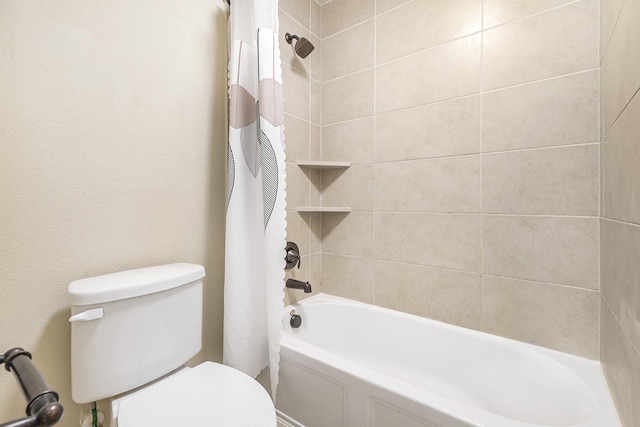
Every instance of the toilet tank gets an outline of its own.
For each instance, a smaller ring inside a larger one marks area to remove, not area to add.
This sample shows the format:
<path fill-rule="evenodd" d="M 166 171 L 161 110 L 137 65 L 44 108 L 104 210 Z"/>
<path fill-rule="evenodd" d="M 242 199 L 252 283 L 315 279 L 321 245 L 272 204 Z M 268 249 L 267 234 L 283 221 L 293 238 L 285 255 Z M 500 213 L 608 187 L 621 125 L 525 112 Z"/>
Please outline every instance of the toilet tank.
<path fill-rule="evenodd" d="M 72 398 L 77 403 L 87 403 L 120 394 L 150 382 L 178 368 L 200 351 L 201 346 L 202 326 L 202 280 L 205 275 L 204 267 L 194 264 L 178 263 L 120 272 L 73 281 L 68 288 L 71 305 L 71 360 Z"/>

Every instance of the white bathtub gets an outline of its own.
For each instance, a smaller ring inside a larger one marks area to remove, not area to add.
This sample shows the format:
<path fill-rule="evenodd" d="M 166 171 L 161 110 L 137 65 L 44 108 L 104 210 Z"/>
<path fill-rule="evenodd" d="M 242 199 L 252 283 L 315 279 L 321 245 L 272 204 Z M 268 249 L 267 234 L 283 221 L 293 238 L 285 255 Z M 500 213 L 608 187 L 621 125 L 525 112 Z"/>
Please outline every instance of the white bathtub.
<path fill-rule="evenodd" d="M 412 427 L 416 426 L 443 427 L 523 427 L 546 426 L 620 427 L 619 422 L 598 362 L 519 342 L 341 298 L 320 294 L 285 309 L 277 408 L 282 419 L 293 425 L 338 427 L 343 426 Z M 303 317 L 302 327 L 295 329 L 289 327 L 289 312 L 292 308 Z"/>

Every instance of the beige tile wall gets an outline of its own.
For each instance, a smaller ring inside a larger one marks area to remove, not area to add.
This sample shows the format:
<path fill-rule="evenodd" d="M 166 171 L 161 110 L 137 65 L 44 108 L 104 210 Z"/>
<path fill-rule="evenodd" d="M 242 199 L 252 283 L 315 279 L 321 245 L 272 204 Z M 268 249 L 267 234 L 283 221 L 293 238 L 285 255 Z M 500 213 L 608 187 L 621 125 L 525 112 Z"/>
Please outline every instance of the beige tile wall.
<path fill-rule="evenodd" d="M 314 223 L 313 239 L 320 248 L 321 272 L 313 273 L 324 291 L 597 359 L 599 355 L 600 272 L 599 267 L 600 145 L 599 1 L 591 0 L 508 1 L 504 0 L 333 0 L 320 6 L 315 0 L 310 0 L 309 21 L 322 45 L 320 54 L 321 71 L 292 66 L 298 73 L 308 72 L 311 104 L 321 102 L 321 118 L 309 116 L 311 130 L 317 125 L 321 135 L 320 159 L 353 162 L 348 170 L 326 171 L 306 183 L 324 205 L 351 205 L 351 214 L 324 214 Z M 290 156 L 317 156 L 318 147 L 310 145 L 308 151 L 288 147 Z M 312 91 L 313 84 L 321 84 L 321 97 Z"/>
<path fill-rule="evenodd" d="M 296 242 L 302 254 L 300 269 L 288 270 L 286 277 L 311 282 L 314 293 L 321 292 L 321 238 L 322 216 L 315 213 L 298 213 L 295 209 L 299 206 L 316 205 L 320 203 L 320 174 L 316 171 L 297 166 L 296 161 L 318 159 L 320 155 L 322 114 L 321 105 L 321 84 L 323 49 L 321 38 L 321 5 L 314 0 L 280 0 L 279 7 L 280 42 L 284 91 L 286 163 L 287 179 L 287 240 Z M 304 60 L 296 55 L 293 47 L 286 43 L 284 36 L 287 32 L 306 38 L 312 42 L 316 49 Z M 297 290 L 285 289 L 285 303 L 298 301 L 310 295 Z"/>
<path fill-rule="evenodd" d="M 343 173 L 325 173 L 323 180 L 323 204 L 351 205 L 355 211 L 348 215 L 323 217 L 323 287 L 326 291 L 465 326 L 471 327 L 598 359 L 599 279 L 599 74 L 598 59 L 599 5 L 597 0 L 566 1 L 376 1 L 333 1 L 322 7 L 323 43 L 332 47 L 323 51 L 323 160 L 350 160 L 359 165 Z M 360 278 L 373 276 L 374 283 L 363 286 Z"/>
<path fill-rule="evenodd" d="M 603 120 L 601 149 L 602 157 L 602 216 L 600 225 L 602 298 L 601 305 L 601 358 L 609 385 L 621 418 L 625 427 L 640 427 L 640 326 L 640 168 L 640 97 L 638 90 L 640 86 L 640 0 L 601 0 L 601 100 Z"/>

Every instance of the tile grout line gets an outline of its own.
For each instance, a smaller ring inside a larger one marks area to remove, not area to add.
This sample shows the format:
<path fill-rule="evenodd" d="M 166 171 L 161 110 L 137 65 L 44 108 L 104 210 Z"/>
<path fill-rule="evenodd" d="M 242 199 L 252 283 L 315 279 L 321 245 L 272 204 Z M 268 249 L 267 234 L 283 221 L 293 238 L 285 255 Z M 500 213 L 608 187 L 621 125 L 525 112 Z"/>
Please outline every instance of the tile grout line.
<path fill-rule="evenodd" d="M 601 299 L 604 300 L 605 304 L 622 332 L 623 337 L 626 339 L 638 356 L 640 356 L 640 348 L 636 347 L 634 342 L 629 335 L 625 327 L 621 323 L 619 318 L 610 305 L 608 300 L 602 292 L 601 295 Z"/>
<path fill-rule="evenodd" d="M 319 37 L 322 50 L 321 66 L 320 71 L 320 82 L 318 83 L 320 86 L 320 120 L 319 118 L 320 123 L 319 127 L 320 131 L 320 159 L 324 159 L 324 134 L 323 130 L 324 126 L 324 104 L 323 100 L 324 86 L 324 68 L 325 64 L 324 57 L 324 37 Z M 321 212 L 313 216 L 318 223 L 319 230 L 320 270 L 319 274 L 321 287 L 321 291 L 324 277 L 324 216 Z M 324 34 L 324 3 L 320 7 L 320 33 Z M 320 193 L 320 201 L 322 207 L 323 199 L 323 175 L 320 175 L 319 179 Z"/>
<path fill-rule="evenodd" d="M 539 78 L 524 82 L 507 85 L 485 90 L 485 93 L 499 92 L 505 90 L 514 89 L 519 87 L 526 86 L 569 77 L 592 72 L 596 72 L 600 70 L 600 66 L 597 66 L 547 77 Z M 374 67 L 384 66 L 394 61 L 363 68 L 322 82 L 323 84 L 336 82 L 336 81 L 362 73 L 366 71 L 370 71 L 374 69 Z M 452 99 L 462 98 L 476 95 L 480 92 L 474 92 L 472 93 L 443 99 L 407 107 L 404 107 L 387 111 L 381 114 L 430 104 L 440 102 L 445 102 Z M 417 52 L 416 52 L 401 58 L 397 60 L 405 59 L 410 56 L 416 55 L 434 48 L 430 48 Z M 472 35 L 475 36 L 481 35 L 481 32 L 479 32 Z M 289 66 L 291 69 L 298 71 L 297 69 Z M 446 42 L 438 46 L 441 46 L 450 42 Z"/>
<path fill-rule="evenodd" d="M 324 44 L 322 34 L 318 35 L 313 33 L 318 39 L 322 50 L 317 54 L 321 54 L 320 61 L 320 68 L 315 74 L 320 76 L 317 82 L 320 88 L 318 101 L 320 109 L 319 113 L 319 124 L 317 124 L 319 134 L 318 147 L 320 159 L 324 159 L 324 143 L 323 139 L 324 135 L 323 129 L 324 113 L 323 93 L 324 89 L 323 85 L 324 65 Z M 318 276 L 320 281 L 320 289 L 322 289 L 324 274 L 324 258 L 323 254 L 324 246 L 323 240 L 324 236 L 324 217 L 322 213 L 317 213 L 312 215 L 314 219 L 312 222 L 318 229 L 318 238 L 320 265 Z M 323 197 L 324 186 L 323 174 L 319 175 L 319 188 L 320 204 L 322 207 L 324 202 Z M 319 14 L 320 12 L 320 28 L 317 30 L 322 33 L 324 20 L 323 19 L 323 9 L 324 5 L 320 5 Z M 312 129 L 312 123 L 309 128 Z"/>
<path fill-rule="evenodd" d="M 432 270 L 440 270 L 455 273 L 467 274 L 471 275 L 492 277 L 511 280 L 526 282 L 532 285 L 541 285 L 557 287 L 600 294 L 600 290 L 586 287 L 565 284 L 520 277 L 506 275 L 493 273 L 484 273 L 467 269 L 433 265 L 420 264 L 411 262 L 397 260 L 383 259 L 375 259 L 370 257 L 332 252 L 325 252 L 325 254 L 330 256 L 360 260 L 377 261 L 387 263 L 414 267 Z"/>
<path fill-rule="evenodd" d="M 376 154 L 376 124 L 377 110 L 376 106 L 377 88 L 376 80 L 377 72 L 377 68 L 376 64 L 377 60 L 377 28 L 378 24 L 377 7 L 377 1 L 374 1 L 374 12 L 373 23 L 374 27 L 373 34 L 373 88 L 373 125 L 372 158 L 374 161 L 372 168 L 373 181 L 372 185 L 373 189 L 373 231 L 373 246 L 372 250 L 373 254 L 373 272 L 372 276 L 373 284 L 373 303 L 377 304 L 376 262 L 377 258 L 376 247 L 376 189 L 376 166 L 375 162 Z"/>
<path fill-rule="evenodd" d="M 586 0 L 573 0 L 571 1 L 566 1 L 565 3 L 536 12 L 520 17 L 516 18 L 506 21 L 500 23 L 483 29 L 484 30 L 490 30 L 516 22 L 521 21 L 550 12 L 564 8 L 584 1 Z"/>
<path fill-rule="evenodd" d="M 627 0 L 623 0 L 623 1 L 620 7 L 616 16 L 615 21 L 611 30 L 610 36 L 609 36 L 608 40 L 603 40 L 602 52 L 602 61 L 599 62 L 603 63 L 604 61 L 604 56 L 616 29 L 621 15 L 622 15 L 622 11 L 624 7 L 627 2 Z M 600 17 L 601 20 L 604 21 L 604 17 Z M 602 31 L 605 28 L 601 28 Z M 605 0 L 601 0 L 599 1 L 603 1 Z M 600 36 L 603 37 L 603 35 Z"/>
<path fill-rule="evenodd" d="M 318 125 L 319 131 L 320 159 L 324 159 L 324 125 L 324 105 L 323 100 L 324 82 L 324 49 L 323 34 L 324 24 L 323 11 L 324 5 L 320 5 L 319 14 L 320 12 L 320 27 L 318 30 L 321 34 L 317 36 L 320 41 L 322 51 L 321 64 L 319 72 L 320 80 L 318 83 L 320 86 L 320 124 Z M 318 237 L 320 264 L 320 269 L 319 274 L 321 289 L 322 291 L 322 287 L 324 275 L 324 219 L 322 213 L 317 213 L 314 217 L 316 222 L 316 226 L 320 229 L 318 231 L 319 237 Z M 322 189 L 323 183 L 322 177 L 320 177 L 320 188 Z"/>
<path fill-rule="evenodd" d="M 484 154 L 483 133 L 484 118 L 483 113 L 483 102 L 484 96 L 483 87 L 484 49 L 484 0 L 481 0 L 480 21 L 480 26 L 481 30 L 480 35 L 480 65 L 479 69 L 480 79 L 479 97 L 480 107 L 480 114 L 479 112 L 480 121 L 479 131 L 480 153 L 480 237 L 480 293 L 479 297 L 480 301 L 480 328 L 484 330 L 484 314 L 485 310 L 484 291 L 484 220 L 484 206 L 483 202 L 484 198 L 483 175 Z"/>
<path fill-rule="evenodd" d="M 506 217 L 529 218 L 545 218 L 549 219 L 553 218 L 560 219 L 574 219 L 599 220 L 600 218 L 597 214 L 593 215 L 542 214 L 512 213 L 495 213 L 469 212 L 451 211 L 447 212 L 439 211 L 419 211 L 379 210 L 378 208 L 375 212 L 387 215 L 391 214 L 404 215 L 446 215 L 469 216 L 479 216 L 483 215 L 486 217 Z M 352 210 L 351 213 L 370 213 L 374 212 L 373 210 Z M 627 223 L 619 221 L 622 224 L 629 224 L 633 226 L 640 227 L 640 224 Z"/>
<path fill-rule="evenodd" d="M 495 155 L 537 151 L 541 151 L 582 147 L 599 146 L 599 141 L 593 142 L 568 144 L 562 145 L 512 149 L 507 150 L 485 151 L 481 151 L 468 153 L 464 153 L 440 155 L 436 155 L 428 157 L 419 157 L 408 159 L 395 159 L 374 161 L 375 164 L 389 164 L 436 160 L 455 158 L 476 156 Z"/>
<path fill-rule="evenodd" d="M 601 351 L 602 345 L 602 302 L 603 298 L 602 287 L 602 231 L 601 229 L 604 203 L 603 192 L 604 191 L 603 182 L 604 175 L 603 150 L 602 144 L 603 140 L 602 122 L 603 112 L 602 99 L 603 101 L 602 90 L 602 65 L 604 57 L 603 34 L 603 25 L 604 19 L 602 7 L 598 7 L 598 39 L 598 108 L 597 115 L 599 140 L 598 153 L 598 205 L 597 240 L 598 266 L 597 279 L 600 296 L 598 300 L 598 325 L 597 329 L 598 355 L 598 360 L 602 359 Z"/>
<path fill-rule="evenodd" d="M 312 119 L 312 106 L 313 104 L 311 87 L 312 83 L 311 75 L 313 74 L 313 64 L 310 59 L 309 68 L 310 66 L 309 75 L 309 111 L 308 134 L 308 154 L 307 158 L 311 160 L 311 155 L 313 150 L 312 137 L 312 127 L 311 123 Z M 311 255 L 312 229 L 313 219 L 313 213 L 309 213 L 308 217 L 307 236 L 309 247 L 310 257 Z M 313 263 L 309 261 L 310 265 L 309 272 L 310 277 L 306 280 L 312 280 L 314 276 L 314 269 Z M 310 29 L 311 25 L 311 5 L 309 2 L 309 33 L 312 34 Z M 309 203 L 311 200 L 311 188 L 314 184 L 309 181 Z M 314 0 L 309 0 L 310 2 Z"/>
<path fill-rule="evenodd" d="M 634 102 L 637 95 L 640 99 L 640 86 L 635 89 L 635 90 L 631 96 L 629 101 L 624 105 L 620 112 L 616 117 L 614 121 L 611 124 L 605 134 L 604 125 L 605 125 L 603 122 L 603 138 L 605 138 L 621 118 L 632 102 Z"/>
<path fill-rule="evenodd" d="M 338 31 L 328 36 L 323 36 L 322 41 L 341 35 L 346 32 L 355 28 L 370 21 L 372 21 L 376 19 L 375 15 L 372 17 L 364 20 L 345 28 Z"/>
<path fill-rule="evenodd" d="M 608 217 L 601 216 L 600 219 L 613 222 L 625 226 L 635 227 L 640 228 L 640 223 L 631 222 L 617 219 Z"/>
<path fill-rule="evenodd" d="M 483 94 L 486 94 L 503 91 L 525 86 L 532 85 L 545 82 L 598 71 L 598 68 L 592 68 L 575 72 L 541 79 L 499 88 L 488 90 L 484 90 Z M 382 115 L 387 114 L 391 114 L 407 110 L 420 108 L 432 105 L 440 104 L 463 99 L 479 96 L 480 92 L 471 93 L 443 99 L 435 100 L 418 104 L 376 113 Z M 372 117 L 372 115 L 365 115 L 360 117 L 324 124 L 324 126 L 330 126 L 367 118 Z M 374 67 L 369 67 L 367 68 L 323 83 L 321 84 L 332 83 L 343 78 L 349 77 L 365 71 L 372 71 Z"/>

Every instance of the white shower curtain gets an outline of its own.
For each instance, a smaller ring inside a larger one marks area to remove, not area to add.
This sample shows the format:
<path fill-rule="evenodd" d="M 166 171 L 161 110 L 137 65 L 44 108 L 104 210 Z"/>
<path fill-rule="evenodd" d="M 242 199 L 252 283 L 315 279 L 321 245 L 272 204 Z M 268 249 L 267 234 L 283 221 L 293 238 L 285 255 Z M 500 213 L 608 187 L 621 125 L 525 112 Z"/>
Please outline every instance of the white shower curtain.
<path fill-rule="evenodd" d="M 229 30 L 229 138 L 228 161 L 228 193 L 226 222 L 223 362 L 254 377 L 266 366 L 270 367 L 272 396 L 274 400 L 277 385 L 282 311 L 283 305 L 286 210 L 282 83 L 278 39 L 278 0 L 232 0 Z"/>

